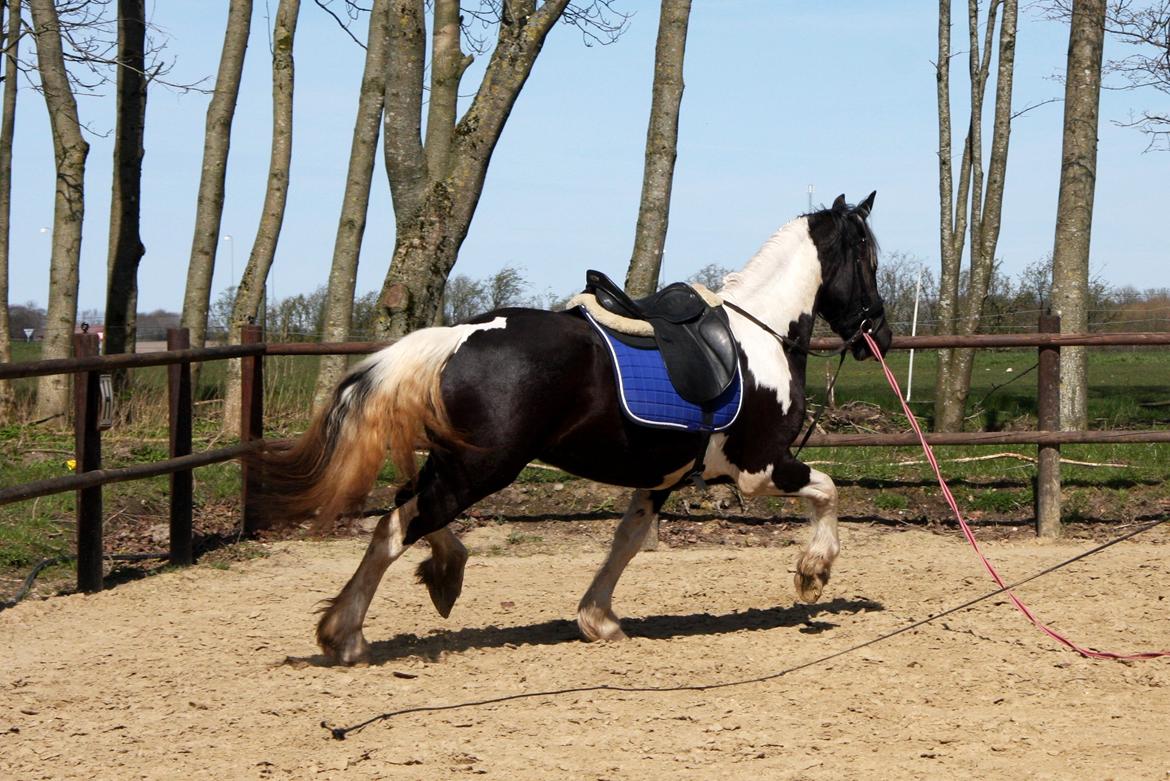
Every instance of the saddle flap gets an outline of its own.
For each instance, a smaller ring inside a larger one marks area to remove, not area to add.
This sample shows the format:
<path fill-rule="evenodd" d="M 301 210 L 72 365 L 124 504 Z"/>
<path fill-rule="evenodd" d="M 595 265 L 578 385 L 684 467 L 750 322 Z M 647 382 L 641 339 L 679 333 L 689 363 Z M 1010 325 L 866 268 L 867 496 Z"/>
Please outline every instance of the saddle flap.
<path fill-rule="evenodd" d="M 721 395 L 735 379 L 738 365 L 735 342 L 732 337 L 726 313 L 721 309 L 711 309 L 701 315 L 698 322 L 682 328 L 655 329 L 655 340 L 666 364 L 670 380 L 681 397 L 696 404 L 704 404 Z"/>
<path fill-rule="evenodd" d="M 673 324 L 685 323 L 700 317 L 710 307 L 692 286 L 677 281 L 650 296 L 636 302 L 648 318 L 665 320 Z"/>

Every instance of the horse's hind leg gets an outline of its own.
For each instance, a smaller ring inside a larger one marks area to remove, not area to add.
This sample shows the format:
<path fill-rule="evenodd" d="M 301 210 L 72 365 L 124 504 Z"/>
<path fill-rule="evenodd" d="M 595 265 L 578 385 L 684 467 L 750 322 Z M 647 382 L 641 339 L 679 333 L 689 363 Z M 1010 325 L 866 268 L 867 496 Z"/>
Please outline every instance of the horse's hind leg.
<path fill-rule="evenodd" d="M 432 557 L 420 563 L 416 571 L 417 580 L 426 586 L 436 610 L 444 618 L 448 617 L 462 590 L 464 570 L 468 557 L 467 549 L 447 526 L 424 536 L 431 547 Z"/>
<path fill-rule="evenodd" d="M 810 603 L 817 601 L 829 580 L 832 565 L 840 550 L 838 531 L 837 502 L 837 489 L 830 477 L 812 468 L 809 477 L 809 482 L 797 491 L 796 495 L 803 497 L 809 507 L 812 526 L 812 537 L 797 559 L 794 583 L 797 594 L 802 601 Z"/>
<path fill-rule="evenodd" d="M 413 498 L 381 518 L 358 568 L 337 597 L 328 601 L 317 627 L 317 641 L 323 652 L 332 659 L 347 665 L 368 660 L 370 648 L 362 633 L 362 627 L 369 605 L 386 570 L 404 551 L 405 529 L 417 514 L 417 499 Z"/>
<path fill-rule="evenodd" d="M 626 567 L 639 550 L 652 522 L 669 494 L 668 490 L 659 491 L 637 490 L 634 494 L 627 510 L 616 530 L 609 554 L 579 604 L 578 613 L 578 623 L 581 634 L 588 641 L 625 639 L 619 620 L 612 610 L 612 596 L 618 580 Z"/>

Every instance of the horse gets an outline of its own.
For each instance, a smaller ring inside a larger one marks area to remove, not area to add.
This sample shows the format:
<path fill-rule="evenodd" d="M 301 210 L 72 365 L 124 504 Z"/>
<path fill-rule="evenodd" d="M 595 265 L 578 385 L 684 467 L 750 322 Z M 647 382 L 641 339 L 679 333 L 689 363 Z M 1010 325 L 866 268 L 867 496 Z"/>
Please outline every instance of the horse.
<path fill-rule="evenodd" d="M 425 538 L 432 552 L 416 571 L 440 616 L 447 618 L 461 592 L 468 552 L 447 525 L 472 504 L 509 485 L 534 458 L 585 479 L 634 489 L 608 554 L 578 606 L 577 622 L 584 640 L 618 640 L 625 637 L 612 605 L 613 590 L 671 492 L 698 462 L 705 482 L 729 482 L 746 496 L 802 496 L 810 510 L 811 537 L 796 561 L 794 584 L 799 600 L 814 603 L 821 595 L 839 551 L 836 487 L 829 476 L 798 461 L 790 449 L 805 421 L 804 390 L 808 347 L 816 316 L 822 317 L 858 361 L 873 357 L 861 334 L 870 333 L 883 355 L 893 340 L 876 282 L 877 245 L 867 221 L 877 192 L 853 206 L 841 195 L 830 206 L 801 216 L 782 226 L 740 270 L 727 275 L 717 294 L 725 304 L 743 381 L 739 415 L 727 429 L 715 434 L 637 426 L 621 412 L 610 356 L 600 336 L 580 313 L 509 307 L 489 312 L 464 324 L 418 329 L 352 367 L 297 441 L 283 448 L 268 446 L 253 457 L 263 476 L 263 504 L 273 525 L 311 517 L 317 530 L 330 526 L 340 514 L 360 510 L 387 456 L 407 482 L 396 493 L 393 510 L 380 518 L 358 568 L 336 597 L 325 601 L 316 629 L 317 644 L 332 662 L 348 665 L 369 660 L 370 646 L 362 632 L 366 611 L 387 568 L 414 542 Z M 419 471 L 415 450 L 428 454 Z"/>

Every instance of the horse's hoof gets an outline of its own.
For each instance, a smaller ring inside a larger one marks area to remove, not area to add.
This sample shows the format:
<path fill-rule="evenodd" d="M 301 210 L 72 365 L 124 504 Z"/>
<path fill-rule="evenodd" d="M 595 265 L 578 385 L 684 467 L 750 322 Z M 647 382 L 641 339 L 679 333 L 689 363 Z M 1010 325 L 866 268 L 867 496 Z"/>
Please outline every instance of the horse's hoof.
<path fill-rule="evenodd" d="M 334 616 L 327 612 L 318 624 L 316 637 L 318 646 L 332 663 L 350 666 L 370 661 L 371 647 L 361 631 L 345 633 L 337 630 Z"/>
<path fill-rule="evenodd" d="M 369 663 L 371 658 L 371 646 L 360 633 L 356 639 L 336 646 L 322 644 L 321 648 L 325 655 L 335 664 L 350 666 Z"/>
<path fill-rule="evenodd" d="M 800 601 L 807 603 L 814 603 L 818 601 L 822 594 L 827 578 L 818 574 L 814 574 L 810 575 L 799 572 L 794 575 L 794 584 L 797 595 Z"/>
<path fill-rule="evenodd" d="M 610 611 L 601 611 L 594 609 L 584 608 L 579 611 L 578 618 L 579 630 L 583 639 L 588 642 L 605 641 L 618 641 L 628 639 L 626 634 L 622 630 L 617 617 Z"/>
<path fill-rule="evenodd" d="M 427 559 L 419 565 L 416 571 L 417 579 L 427 587 L 432 603 L 441 617 L 448 618 L 462 590 L 464 570 L 468 555 L 461 551 L 453 554 L 449 560 L 441 564 L 434 558 Z"/>

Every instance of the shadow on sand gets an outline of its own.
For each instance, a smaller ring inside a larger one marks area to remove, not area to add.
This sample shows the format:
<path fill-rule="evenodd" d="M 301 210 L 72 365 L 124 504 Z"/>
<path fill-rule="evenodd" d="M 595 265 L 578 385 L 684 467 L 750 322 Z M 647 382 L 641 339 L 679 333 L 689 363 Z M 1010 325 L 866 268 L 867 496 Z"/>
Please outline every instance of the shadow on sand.
<path fill-rule="evenodd" d="M 711 636 L 744 631 L 760 631 L 781 628 L 798 628 L 801 633 L 818 634 L 838 626 L 823 619 L 827 617 L 885 610 L 884 606 L 871 600 L 837 598 L 822 604 L 755 609 L 718 615 L 701 613 L 622 619 L 622 628 L 631 638 L 664 639 L 701 635 Z M 470 650 L 526 645 L 552 645 L 581 641 L 575 621 L 560 619 L 524 625 L 475 627 L 420 636 L 412 633 L 402 633 L 386 640 L 373 641 L 370 664 L 375 666 L 411 657 L 437 661 L 445 653 L 456 653 Z M 332 662 L 322 654 L 307 657 L 289 657 L 285 663 L 296 666 L 332 666 Z"/>

